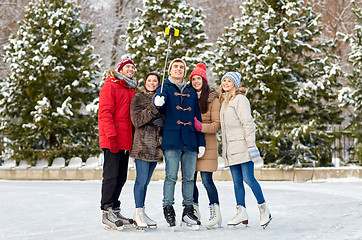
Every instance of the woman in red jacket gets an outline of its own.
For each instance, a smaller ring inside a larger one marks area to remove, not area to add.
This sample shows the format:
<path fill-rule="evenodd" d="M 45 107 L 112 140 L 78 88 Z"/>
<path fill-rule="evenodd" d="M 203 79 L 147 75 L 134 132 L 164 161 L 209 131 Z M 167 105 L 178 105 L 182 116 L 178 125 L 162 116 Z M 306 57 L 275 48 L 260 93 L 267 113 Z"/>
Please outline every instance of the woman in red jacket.
<path fill-rule="evenodd" d="M 121 230 L 125 224 L 133 224 L 133 220 L 123 217 L 120 212 L 120 203 L 119 198 L 122 188 L 126 181 L 127 176 L 129 152 L 132 146 L 132 139 L 133 129 L 130 116 L 130 105 L 137 86 L 137 80 L 133 78 L 135 70 L 135 65 L 131 59 L 125 59 L 120 60 L 116 71 L 112 69 L 107 71 L 107 77 L 99 95 L 99 113 L 98 118 L 100 147 L 104 153 L 104 157 L 101 204 L 102 214 L 102 221 L 106 228 L 116 229 Z"/>

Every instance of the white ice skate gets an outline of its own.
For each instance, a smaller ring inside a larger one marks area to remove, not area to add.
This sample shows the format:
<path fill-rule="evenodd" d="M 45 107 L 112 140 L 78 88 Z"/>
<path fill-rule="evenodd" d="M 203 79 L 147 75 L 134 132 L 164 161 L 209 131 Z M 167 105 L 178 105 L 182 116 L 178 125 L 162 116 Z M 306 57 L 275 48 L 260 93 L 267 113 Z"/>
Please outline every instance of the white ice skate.
<path fill-rule="evenodd" d="M 157 228 L 157 222 L 148 217 L 148 216 L 145 211 L 145 207 L 143 207 L 143 213 L 148 227 L 153 228 Z"/>
<path fill-rule="evenodd" d="M 210 217 L 208 221 L 206 223 L 206 228 L 209 229 L 214 228 L 215 225 L 218 225 L 218 227 L 221 227 L 222 219 L 220 211 L 220 209 L 219 205 L 215 203 L 216 204 L 213 204 L 209 205 L 210 211 Z"/>
<path fill-rule="evenodd" d="M 146 221 L 144 213 L 143 208 L 136 208 L 136 210 L 134 216 L 134 224 L 136 225 L 136 229 L 140 230 L 144 230 L 148 226 Z"/>
<path fill-rule="evenodd" d="M 264 230 L 267 227 L 272 219 L 271 214 L 268 208 L 265 203 L 261 203 L 263 204 L 259 204 L 258 206 L 260 213 L 260 224 L 263 228 Z"/>
<path fill-rule="evenodd" d="M 228 222 L 228 226 L 236 226 L 242 223 L 246 226 L 248 223 L 248 216 L 245 207 L 241 205 L 239 205 L 235 208 L 237 208 L 237 212 L 235 216 L 229 221 Z"/>

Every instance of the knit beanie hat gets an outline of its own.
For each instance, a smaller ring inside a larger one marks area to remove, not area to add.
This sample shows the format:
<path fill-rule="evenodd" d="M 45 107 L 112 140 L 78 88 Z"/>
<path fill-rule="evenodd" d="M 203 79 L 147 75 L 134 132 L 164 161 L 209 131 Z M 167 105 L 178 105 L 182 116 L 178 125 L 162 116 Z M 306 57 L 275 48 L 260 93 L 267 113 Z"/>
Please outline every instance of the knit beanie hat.
<path fill-rule="evenodd" d="M 205 80 L 208 84 L 208 82 L 206 74 L 206 66 L 202 63 L 198 63 L 195 68 L 191 73 L 190 77 L 190 81 L 191 81 L 193 76 L 196 75 L 200 76 L 205 79 Z"/>
<path fill-rule="evenodd" d="M 131 64 L 135 66 L 134 62 L 130 59 L 128 58 L 123 58 L 125 59 L 121 59 L 118 64 L 117 69 L 117 70 L 119 73 L 126 64 Z"/>
<path fill-rule="evenodd" d="M 172 60 L 170 64 L 168 69 L 168 73 L 169 73 L 171 69 L 174 62 L 181 62 L 183 63 L 185 68 L 184 73 L 184 77 L 186 76 L 187 72 L 187 67 L 185 61 L 179 58 L 175 58 L 177 59 Z"/>
<path fill-rule="evenodd" d="M 234 83 L 236 88 L 239 88 L 241 79 L 241 74 L 237 72 L 228 72 L 222 77 L 221 81 L 226 78 L 230 78 L 233 82 Z"/>

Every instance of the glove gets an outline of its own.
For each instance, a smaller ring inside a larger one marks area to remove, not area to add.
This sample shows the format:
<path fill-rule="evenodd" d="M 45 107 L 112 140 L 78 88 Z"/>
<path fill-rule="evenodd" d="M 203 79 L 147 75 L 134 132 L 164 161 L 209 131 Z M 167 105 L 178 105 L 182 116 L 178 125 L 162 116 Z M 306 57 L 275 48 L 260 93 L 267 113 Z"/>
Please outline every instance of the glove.
<path fill-rule="evenodd" d="M 203 146 L 199 146 L 198 149 L 198 153 L 197 157 L 200 158 L 204 155 L 205 151 L 205 147 Z"/>
<path fill-rule="evenodd" d="M 260 155 L 260 153 L 257 147 L 255 146 L 251 147 L 249 147 L 248 150 L 249 155 L 251 162 L 252 160 L 255 164 L 255 162 L 259 162 L 263 160 L 262 159 Z"/>
<path fill-rule="evenodd" d="M 160 96 L 158 95 L 156 96 L 155 96 L 154 100 L 154 104 L 156 107 L 160 107 L 164 105 L 165 101 L 165 97 L 164 96 Z"/>
<path fill-rule="evenodd" d="M 196 117 L 194 117 L 194 121 L 195 129 L 200 132 L 202 129 L 202 123 L 199 121 L 198 121 Z"/>
<path fill-rule="evenodd" d="M 118 137 L 114 136 L 109 138 L 110 144 L 110 151 L 113 153 L 118 153 L 119 151 L 118 143 L 117 138 Z"/>
<path fill-rule="evenodd" d="M 160 127 L 163 127 L 163 121 L 162 117 L 159 117 L 151 121 L 152 125 Z"/>

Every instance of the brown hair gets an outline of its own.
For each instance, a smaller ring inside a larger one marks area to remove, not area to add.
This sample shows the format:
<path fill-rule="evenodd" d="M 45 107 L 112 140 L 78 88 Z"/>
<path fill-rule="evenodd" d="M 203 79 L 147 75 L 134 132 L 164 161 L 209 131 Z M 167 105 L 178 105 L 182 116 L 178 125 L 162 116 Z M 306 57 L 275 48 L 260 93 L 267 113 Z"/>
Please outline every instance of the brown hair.
<path fill-rule="evenodd" d="M 106 73 L 107 78 L 109 76 L 113 78 L 117 77 L 116 76 L 116 71 L 112 68 L 111 68 L 107 70 Z"/>
<path fill-rule="evenodd" d="M 208 110 L 208 99 L 210 92 L 210 88 L 205 79 L 202 76 L 202 85 L 200 97 L 198 101 L 201 113 L 206 113 Z M 191 80 L 191 87 L 192 85 L 192 78 Z"/>
<path fill-rule="evenodd" d="M 157 74 L 152 72 L 148 74 L 147 75 L 144 82 L 145 83 L 147 79 L 150 75 L 153 75 L 157 77 L 159 85 L 160 83 L 160 76 Z"/>

